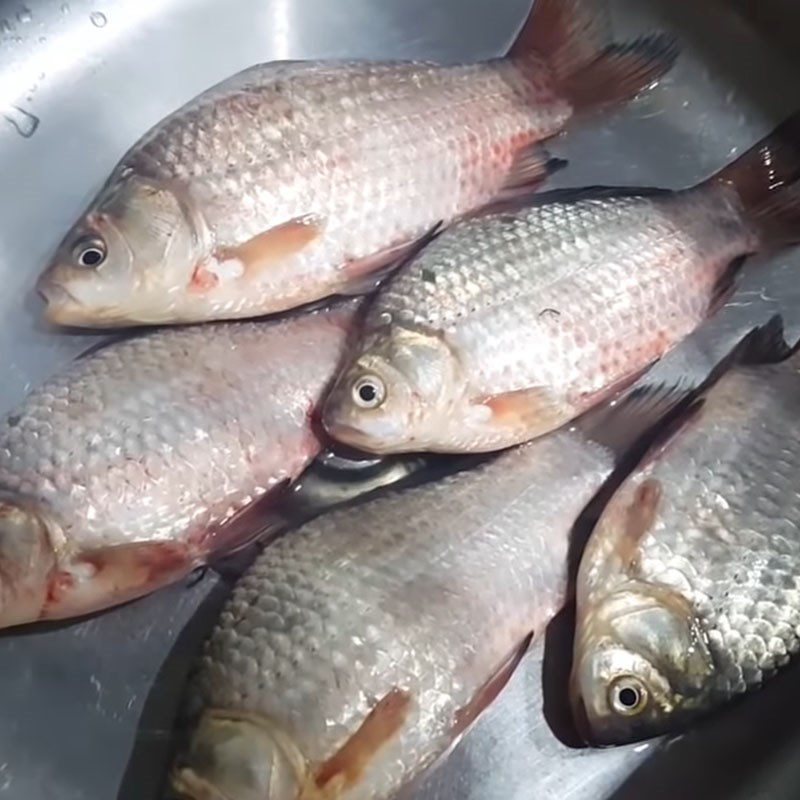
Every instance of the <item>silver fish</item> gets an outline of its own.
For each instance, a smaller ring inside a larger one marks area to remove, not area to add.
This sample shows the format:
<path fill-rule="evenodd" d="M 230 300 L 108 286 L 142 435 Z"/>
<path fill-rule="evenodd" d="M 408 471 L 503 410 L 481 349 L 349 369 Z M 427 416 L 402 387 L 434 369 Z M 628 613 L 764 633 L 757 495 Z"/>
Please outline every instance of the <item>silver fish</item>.
<path fill-rule="evenodd" d="M 300 474 L 321 448 L 310 418 L 345 348 L 355 309 L 352 305 L 276 322 L 240 323 L 159 332 L 112 345 L 82 359 L 35 391 L 0 424 L 0 626 L 72 616 L 122 602 L 183 576 L 214 553 L 224 552 L 252 533 L 247 515 L 270 490 Z"/>
<path fill-rule="evenodd" d="M 797 484 L 800 454 L 800 355 L 777 365 L 740 367 L 722 377 L 664 448 L 630 476 L 606 507 L 582 558 L 577 590 L 577 624 L 572 691 L 576 711 L 591 742 L 601 744 L 622 743 L 680 729 L 700 715 L 764 683 L 800 649 L 800 511 Z"/>
<path fill-rule="evenodd" d="M 636 403 L 579 429 L 565 430 L 435 482 L 387 494 L 371 502 L 324 515 L 267 548 L 237 586 L 209 640 L 190 691 L 189 716 L 195 718 L 192 737 L 173 774 L 173 787 L 182 798 L 237 800 L 382 800 L 446 753 L 509 679 L 532 637 L 539 635 L 564 601 L 570 531 L 578 515 L 613 470 L 616 457 L 608 435 L 620 423 L 630 437 L 660 413 L 660 405 L 649 398 L 637 410 Z"/>
<path fill-rule="evenodd" d="M 63 241 L 40 284 L 49 319 L 61 323 L 103 327 L 131 323 L 169 323 L 261 315 L 295 307 L 335 293 L 347 292 L 395 261 L 428 230 L 494 198 L 542 181 L 549 163 L 535 143 L 560 131 L 575 111 L 628 99 L 660 77 L 675 60 L 675 44 L 666 37 L 651 37 L 626 46 L 607 46 L 602 15 L 591 14 L 586 0 L 537 0 L 529 21 L 507 58 L 449 67 L 426 63 L 273 63 L 250 68 L 206 92 L 153 128 L 128 152 L 94 202 Z"/>
<path fill-rule="evenodd" d="M 443 452 L 488 451 L 513 445 L 551 431 L 617 391 L 695 329 L 722 303 L 732 285 L 732 271 L 745 254 L 800 239 L 800 193 L 792 184 L 800 168 L 800 114 L 709 180 L 684 191 L 598 188 L 547 193 L 522 204 L 457 223 L 441 235 L 382 287 L 370 308 L 361 342 L 325 404 L 324 423 L 334 439 L 376 453 L 430 450 Z"/>

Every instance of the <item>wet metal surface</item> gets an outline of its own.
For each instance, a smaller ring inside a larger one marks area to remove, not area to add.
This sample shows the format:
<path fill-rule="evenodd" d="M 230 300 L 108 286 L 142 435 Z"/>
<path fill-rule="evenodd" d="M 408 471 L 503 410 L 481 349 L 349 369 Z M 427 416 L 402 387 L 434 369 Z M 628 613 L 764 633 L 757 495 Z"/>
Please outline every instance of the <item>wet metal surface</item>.
<path fill-rule="evenodd" d="M 487 57 L 503 51 L 526 12 L 530 0 L 236 0 L 30 0 L 0 3 L 0 314 L 0 412 L 93 341 L 89 336 L 58 335 L 38 322 L 39 303 L 30 293 L 38 269 L 125 150 L 153 123 L 208 86 L 252 63 L 274 59 L 333 57 L 418 58 L 452 61 Z M 187 666 L 228 587 L 210 572 L 193 586 L 179 585 L 123 608 L 74 624 L 0 636 L 0 797 L 27 800 L 146 800 L 155 799 L 169 745 L 171 720 Z M 689 798 L 796 798 L 800 787 L 798 708 L 800 673 L 791 668 L 762 691 L 711 719 L 676 742 L 602 751 L 570 749 L 553 732 L 563 723 L 563 671 L 557 655 L 569 637 L 550 635 L 544 681 L 540 643 L 506 691 L 449 758 L 410 794 L 416 800 L 623 800 Z M 614 2 L 617 35 L 673 26 L 685 43 L 677 69 L 661 87 L 622 112 L 590 121 L 555 142 L 551 150 L 571 161 L 555 185 L 633 184 L 681 187 L 705 177 L 756 140 L 800 102 L 800 86 L 778 0 L 760 4 L 755 25 L 738 13 L 749 4 L 736 0 L 691 4 L 657 0 Z M 750 327 L 782 311 L 792 340 L 800 339 L 800 251 L 748 268 L 738 293 L 713 323 L 656 367 L 654 378 L 697 380 Z M 763 36 L 776 29 L 780 34 L 772 46 Z"/>

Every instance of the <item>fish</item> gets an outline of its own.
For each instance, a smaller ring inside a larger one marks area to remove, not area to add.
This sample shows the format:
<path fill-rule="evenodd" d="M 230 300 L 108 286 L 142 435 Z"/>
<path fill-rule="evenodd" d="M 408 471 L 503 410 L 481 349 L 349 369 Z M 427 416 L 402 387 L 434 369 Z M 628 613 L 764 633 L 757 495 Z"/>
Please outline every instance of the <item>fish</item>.
<path fill-rule="evenodd" d="M 574 115 L 626 101 L 657 81 L 674 63 L 678 50 L 674 38 L 657 34 L 626 44 L 608 44 L 606 18 L 588 0 L 538 0 L 506 58 L 451 66 L 417 62 L 278 62 L 252 66 L 200 95 L 150 130 L 123 158 L 93 202 L 62 241 L 37 286 L 46 303 L 45 315 L 51 322 L 87 327 L 181 323 L 260 316 L 304 305 L 332 295 L 364 292 L 395 264 L 402 262 L 429 230 L 491 200 L 539 183 L 561 163 L 543 152 L 537 143 L 558 133 Z"/>
<path fill-rule="evenodd" d="M 773 323 L 754 336 L 743 358 L 689 407 L 671 433 L 621 485 L 603 511 L 582 556 L 577 582 L 577 618 L 570 690 L 576 718 L 587 741 L 603 747 L 683 731 L 690 723 L 737 697 L 762 686 L 800 650 L 800 602 L 797 591 L 800 572 L 800 507 L 797 502 L 797 477 L 800 460 L 800 354 L 785 360 L 786 346 Z M 777 358 L 779 363 L 755 365 Z"/>
<path fill-rule="evenodd" d="M 613 471 L 621 455 L 680 401 L 661 389 L 642 392 L 616 407 L 593 412 L 576 426 L 502 454 L 484 457 L 477 466 L 324 515 L 268 545 L 237 585 L 205 647 L 188 688 L 183 718 L 188 735 L 171 773 L 172 793 L 180 798 L 242 800 L 385 800 L 448 752 L 509 680 L 533 637 L 538 637 L 565 600 L 571 529 L 582 510 Z"/>
<path fill-rule="evenodd" d="M 370 306 L 357 346 L 324 405 L 323 422 L 334 440 L 371 453 L 495 451 L 540 436 L 567 423 L 592 406 L 619 393 L 724 304 L 734 287 L 734 275 L 746 255 L 800 241 L 800 112 L 727 167 L 693 188 L 676 191 L 647 188 L 591 187 L 550 192 L 474 215 L 443 232 L 381 287 Z"/>
<path fill-rule="evenodd" d="M 357 308 L 352 301 L 331 309 L 274 321 L 228 323 L 183 329 L 167 329 L 113 343 L 81 359 L 37 389 L 0 422 L 0 627 L 81 615 L 125 602 L 183 577 L 202 564 L 252 538 L 259 519 L 288 482 L 297 477 L 323 447 L 316 420 L 317 406 L 346 348 Z"/>

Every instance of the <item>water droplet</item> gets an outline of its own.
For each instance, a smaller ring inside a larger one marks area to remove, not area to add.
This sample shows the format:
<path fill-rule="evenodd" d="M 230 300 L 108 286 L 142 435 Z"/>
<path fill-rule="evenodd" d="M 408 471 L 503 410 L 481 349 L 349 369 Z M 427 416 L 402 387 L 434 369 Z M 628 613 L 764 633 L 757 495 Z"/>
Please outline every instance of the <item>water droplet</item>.
<path fill-rule="evenodd" d="M 70 7 L 68 3 L 63 3 L 60 8 L 61 12 L 61 13 L 65 15 L 70 13 Z"/>
<path fill-rule="evenodd" d="M 31 10 L 27 7 L 23 5 L 17 13 L 17 18 L 20 23 L 29 23 L 32 19 L 32 14 Z"/>
<path fill-rule="evenodd" d="M 4 34 L 10 34 L 12 31 L 12 25 L 7 19 L 3 19 L 0 23 L 0 31 Z"/>
<path fill-rule="evenodd" d="M 19 134 L 26 138 L 30 138 L 35 132 L 39 125 L 40 121 L 38 117 L 18 107 L 13 105 L 3 109 L 2 113 L 5 119 L 12 124 Z"/>
<path fill-rule="evenodd" d="M 93 11 L 90 15 L 90 20 L 94 26 L 100 28 L 104 27 L 107 23 L 107 19 L 106 15 L 101 12 L 97 11 Z"/>

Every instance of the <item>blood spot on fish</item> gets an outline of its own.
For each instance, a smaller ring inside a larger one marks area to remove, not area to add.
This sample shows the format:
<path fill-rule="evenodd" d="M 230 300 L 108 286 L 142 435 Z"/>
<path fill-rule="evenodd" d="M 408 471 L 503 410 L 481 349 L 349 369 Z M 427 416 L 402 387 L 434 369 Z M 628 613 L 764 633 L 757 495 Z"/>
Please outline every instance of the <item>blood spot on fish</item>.
<path fill-rule="evenodd" d="M 452 731 L 454 737 L 460 736 L 498 696 L 511 678 L 520 663 L 532 640 L 534 633 L 530 633 L 524 640 L 520 646 L 513 651 L 477 692 L 469 703 L 456 711 Z"/>
<path fill-rule="evenodd" d="M 203 292 L 208 291 L 216 287 L 219 283 L 219 277 L 213 272 L 207 269 L 204 265 L 201 264 L 196 267 L 189 284 L 189 288 L 194 291 Z"/>
<path fill-rule="evenodd" d="M 624 532 L 618 550 L 620 556 L 624 564 L 628 566 L 632 565 L 636 557 L 640 543 L 654 523 L 662 495 L 662 487 L 660 482 L 654 479 L 648 479 L 638 486 L 625 515 Z"/>
<path fill-rule="evenodd" d="M 334 794 L 352 786 L 359 780 L 369 763 L 383 746 L 387 744 L 401 729 L 409 713 L 412 697 L 408 692 L 395 687 L 375 705 L 357 730 L 334 755 L 320 765 L 315 774 L 314 781 L 318 789 L 329 789 Z"/>

